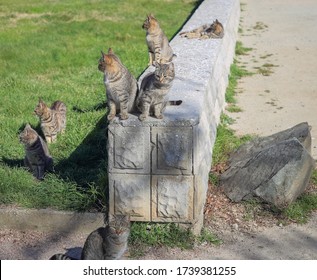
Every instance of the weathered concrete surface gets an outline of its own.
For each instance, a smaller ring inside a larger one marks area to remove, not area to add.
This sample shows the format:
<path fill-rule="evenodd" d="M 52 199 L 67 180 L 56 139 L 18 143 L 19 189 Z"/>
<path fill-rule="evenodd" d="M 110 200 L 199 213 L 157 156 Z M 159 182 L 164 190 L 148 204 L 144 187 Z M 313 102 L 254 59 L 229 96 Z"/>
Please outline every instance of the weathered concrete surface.
<path fill-rule="evenodd" d="M 249 134 L 254 134 L 262 136 L 270 135 L 293 126 L 301 122 L 308 122 L 312 127 L 312 156 L 317 160 L 317 69 L 316 65 L 317 51 L 317 26 L 316 21 L 317 15 L 316 0 L 309 0 L 269 1 L 271 0 L 253 1 L 247 0 L 242 7 L 242 32 L 238 37 L 245 47 L 254 48 L 245 56 L 239 56 L 239 60 L 249 71 L 258 72 L 255 67 L 266 68 L 262 65 L 270 65 L 269 70 L 273 72 L 267 76 L 259 74 L 241 79 L 238 83 L 239 88 L 237 97 L 238 105 L 243 111 L 239 113 L 228 113 L 236 120 L 232 127 L 238 135 Z"/>
<path fill-rule="evenodd" d="M 228 197 L 232 200 L 236 202 L 256 196 L 267 202 L 279 207 L 283 207 L 288 205 L 296 199 L 305 190 L 308 185 L 312 172 L 315 167 L 315 160 L 310 156 L 311 146 L 310 126 L 305 122 L 288 129 L 266 137 L 260 137 L 246 143 L 240 147 L 229 157 L 229 167 L 221 176 L 220 180 L 221 186 Z"/>
<path fill-rule="evenodd" d="M 27 230 L 34 230 L 48 232 L 66 232 L 66 233 L 78 231 L 84 234 L 88 234 L 95 229 L 104 225 L 105 218 L 103 213 L 81 213 L 66 211 L 55 211 L 51 209 L 28 209 L 12 207 L 7 207 L 3 208 L 0 208 L 0 224 L 2 229 Z"/>
<path fill-rule="evenodd" d="M 176 35 L 170 44 L 177 56 L 174 62 L 176 75 L 169 96 L 169 100 L 182 100 L 181 104 L 177 106 L 168 106 L 164 113 L 164 119 L 160 120 L 150 117 L 141 123 L 135 115 L 130 115 L 128 120 L 120 121 L 117 117 L 109 126 L 108 141 L 109 201 L 111 213 L 130 213 L 132 220 L 142 221 L 179 222 L 192 224 L 194 229 L 198 234 L 203 224 L 203 210 L 208 184 L 208 175 L 211 165 L 213 145 L 216 137 L 216 130 L 220 115 L 225 106 L 225 94 L 230 66 L 233 60 L 240 12 L 239 0 L 205 0 L 182 29 L 189 30 L 217 19 L 223 24 L 225 31 L 224 39 L 190 40 Z M 145 75 L 154 70 L 151 66 L 139 80 L 139 84 Z"/>

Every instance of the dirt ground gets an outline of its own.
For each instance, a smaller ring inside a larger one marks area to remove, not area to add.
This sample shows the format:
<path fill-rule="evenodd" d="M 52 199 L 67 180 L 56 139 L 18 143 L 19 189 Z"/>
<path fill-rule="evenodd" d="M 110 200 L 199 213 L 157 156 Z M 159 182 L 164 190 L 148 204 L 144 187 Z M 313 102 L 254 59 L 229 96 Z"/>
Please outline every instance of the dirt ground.
<path fill-rule="evenodd" d="M 315 66 L 317 58 L 317 4 L 315 0 L 290 1 L 278 0 L 264 0 L 260 1 L 252 0 L 243 0 L 241 16 L 241 32 L 238 39 L 243 42 L 244 46 L 253 48 L 249 55 L 241 57 L 241 62 L 251 71 L 259 71 L 259 74 L 244 78 L 239 83 L 238 106 L 242 108 L 243 112 L 231 114 L 236 121 L 232 127 L 239 134 L 249 134 L 268 135 L 307 120 L 312 127 L 313 149 L 313 156 L 317 158 L 317 79 L 317 70 Z M 293 223 L 285 224 L 279 217 L 275 217 L 268 211 L 229 202 L 223 194 L 215 192 L 209 192 L 208 198 L 210 207 L 206 207 L 206 225 L 222 239 L 223 243 L 218 246 L 206 244 L 196 245 L 193 250 L 185 250 L 166 248 L 149 248 L 141 259 L 242 259 L 246 260 L 257 259 L 317 259 L 317 215 L 316 211 L 305 225 L 300 225 Z M 67 234 L 42 232 L 34 230 L 30 231 L 17 231 L 0 229 L 0 259 L 47 259 L 53 254 L 70 250 L 71 255 L 78 256 L 83 245 L 87 235 L 76 232 Z"/>

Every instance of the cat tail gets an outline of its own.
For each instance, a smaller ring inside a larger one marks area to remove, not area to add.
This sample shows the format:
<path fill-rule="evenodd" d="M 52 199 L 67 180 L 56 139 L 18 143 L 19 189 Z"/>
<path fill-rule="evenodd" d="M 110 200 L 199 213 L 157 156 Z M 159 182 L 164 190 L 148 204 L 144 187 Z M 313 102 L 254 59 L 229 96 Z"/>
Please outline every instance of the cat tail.
<path fill-rule="evenodd" d="M 75 258 L 71 257 L 64 254 L 56 254 L 52 256 L 49 260 L 78 260 Z"/>
<path fill-rule="evenodd" d="M 170 106 L 178 106 L 182 104 L 182 100 L 171 100 L 166 102 L 168 103 L 165 105 Z"/>
<path fill-rule="evenodd" d="M 182 104 L 182 100 L 172 100 L 164 102 L 161 110 L 163 111 L 161 112 L 164 112 L 167 106 L 178 106 Z"/>

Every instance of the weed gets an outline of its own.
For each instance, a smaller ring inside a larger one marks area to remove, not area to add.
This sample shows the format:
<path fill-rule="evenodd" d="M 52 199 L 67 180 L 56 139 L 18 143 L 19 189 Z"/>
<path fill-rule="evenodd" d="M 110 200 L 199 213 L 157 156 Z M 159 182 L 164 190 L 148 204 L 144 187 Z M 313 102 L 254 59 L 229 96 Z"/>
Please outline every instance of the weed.
<path fill-rule="evenodd" d="M 205 243 L 217 245 L 221 244 L 222 241 L 214 234 L 207 229 L 203 228 L 200 235 L 196 236 L 193 234 L 189 228 L 185 228 L 177 224 L 173 223 L 167 223 L 163 224 L 155 223 L 151 223 L 133 222 L 131 226 L 131 231 L 129 239 L 130 254 L 132 258 L 133 257 L 142 256 L 148 246 L 155 247 L 159 247 L 164 246 L 173 248 L 176 247 L 183 249 L 192 249 L 195 243 Z"/>
<path fill-rule="evenodd" d="M 214 147 L 213 152 L 213 165 L 215 165 L 226 162 L 228 160 L 230 153 L 231 153 L 241 145 L 246 142 L 251 140 L 252 136 L 248 135 L 241 137 L 237 137 L 232 129 L 228 128 L 227 124 L 223 121 L 218 125 L 217 132 L 217 136 Z M 222 120 L 226 119 L 224 116 Z"/>
<path fill-rule="evenodd" d="M 232 65 L 231 65 L 230 69 L 229 82 L 228 87 L 227 87 L 225 96 L 227 104 L 228 103 L 236 103 L 235 95 L 235 91 L 237 84 L 238 79 L 239 79 L 242 77 L 248 76 L 252 75 L 252 73 L 238 66 L 236 59 Z"/>
<path fill-rule="evenodd" d="M 231 104 L 226 108 L 228 112 L 235 113 L 242 112 L 242 109 L 238 106 L 234 104 Z"/>
<path fill-rule="evenodd" d="M 237 41 L 236 43 L 235 54 L 238 55 L 247 55 L 249 51 L 253 50 L 252 48 L 244 47 L 241 41 Z"/>
<path fill-rule="evenodd" d="M 214 233 L 213 233 L 208 230 L 209 229 L 203 228 L 201 232 L 200 236 L 197 237 L 197 240 L 201 243 L 206 243 L 204 242 L 211 244 L 218 245 L 222 244 L 221 238 L 220 240 Z"/>
<path fill-rule="evenodd" d="M 283 215 L 287 218 L 291 220 L 293 220 L 299 223 L 303 223 L 307 222 L 307 220 L 311 212 L 317 210 L 317 170 L 315 169 L 312 174 L 310 181 L 313 186 L 313 190 L 311 192 L 305 193 L 302 195 L 293 203 L 286 208 L 282 210 Z"/>
<path fill-rule="evenodd" d="M 256 24 L 253 28 L 253 29 L 258 30 L 263 30 L 268 28 L 268 25 L 267 25 L 262 22 L 256 22 Z"/>
<path fill-rule="evenodd" d="M 143 254 L 146 247 L 149 246 L 157 246 L 178 247 L 184 249 L 190 249 L 194 247 L 195 237 L 189 229 L 185 229 L 176 224 L 172 223 L 163 224 L 155 223 L 146 223 L 134 222 L 131 227 L 131 231 L 129 241 L 130 246 L 131 250 L 131 256 L 138 256 Z"/>
<path fill-rule="evenodd" d="M 267 54 L 260 56 L 261 59 L 265 59 L 273 55 L 274 54 Z"/>

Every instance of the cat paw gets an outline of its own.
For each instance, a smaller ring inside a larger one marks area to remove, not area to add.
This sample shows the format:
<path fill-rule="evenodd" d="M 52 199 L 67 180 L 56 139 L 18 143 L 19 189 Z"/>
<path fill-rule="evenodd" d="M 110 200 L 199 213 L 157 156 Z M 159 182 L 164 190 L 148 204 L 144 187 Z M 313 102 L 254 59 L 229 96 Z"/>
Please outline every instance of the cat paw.
<path fill-rule="evenodd" d="M 160 115 L 156 115 L 154 116 L 158 119 L 163 119 L 163 115 L 161 114 Z"/>
<path fill-rule="evenodd" d="M 114 119 L 115 115 L 113 114 L 107 116 L 108 121 L 110 121 Z"/>
<path fill-rule="evenodd" d="M 143 114 L 142 113 L 139 117 L 140 122 L 141 121 L 144 121 L 145 120 L 147 116 Z"/>
<path fill-rule="evenodd" d="M 121 120 L 125 120 L 129 118 L 130 117 L 126 114 L 120 114 L 120 118 Z"/>

